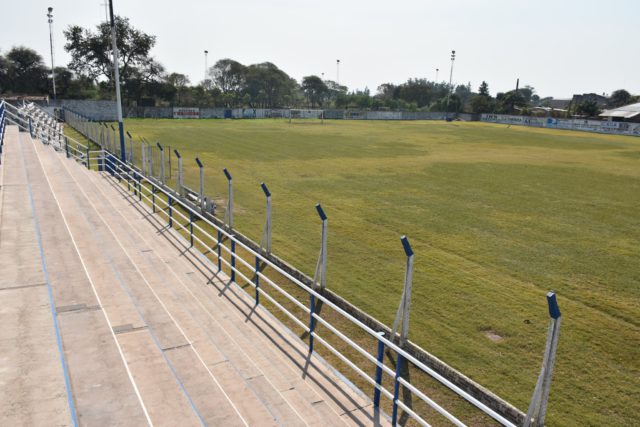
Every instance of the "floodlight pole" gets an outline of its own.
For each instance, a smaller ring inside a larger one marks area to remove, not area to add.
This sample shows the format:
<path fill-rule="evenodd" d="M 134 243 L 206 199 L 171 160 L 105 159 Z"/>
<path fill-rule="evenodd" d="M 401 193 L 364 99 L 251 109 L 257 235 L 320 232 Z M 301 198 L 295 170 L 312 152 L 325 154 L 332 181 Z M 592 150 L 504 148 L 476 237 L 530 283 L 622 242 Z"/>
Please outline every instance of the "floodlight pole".
<path fill-rule="evenodd" d="M 233 229 L 234 222 L 233 221 L 233 194 L 232 177 L 227 168 L 224 168 L 223 171 L 228 181 L 228 201 L 227 208 L 225 214 L 225 220 L 227 223 L 229 230 Z"/>
<path fill-rule="evenodd" d="M 533 394 L 523 427 L 544 427 L 544 424 L 548 399 L 551 386 L 551 381 L 557 350 L 561 320 L 561 313 L 556 298 L 556 294 L 552 291 L 547 293 L 547 299 L 550 317 L 550 321 L 544 356 L 541 370 Z"/>
<path fill-rule="evenodd" d="M 123 124 L 122 107 L 120 87 L 119 65 L 119 61 L 116 36 L 116 30 L 113 9 L 113 1 L 109 0 L 109 7 L 111 30 L 113 57 L 113 67 L 115 82 L 116 93 L 117 115 L 120 140 L 120 146 L 121 150 L 120 157 L 122 162 L 126 162 L 124 132 Z"/>
<path fill-rule="evenodd" d="M 400 327 L 400 346 L 404 345 L 408 339 L 409 321 L 411 302 L 412 285 L 413 267 L 414 253 L 407 237 L 402 235 L 401 240 L 406 256 L 407 256 L 403 291 L 398 310 L 393 324 L 391 338 L 394 339 L 398 331 L 398 327 Z"/>
<path fill-rule="evenodd" d="M 51 65 L 52 74 L 53 90 L 53 97 L 55 101 L 57 99 L 56 92 L 55 71 L 54 62 L 53 39 L 52 29 L 53 17 L 52 13 L 53 9 L 52 7 L 48 7 L 48 12 L 47 14 L 49 27 L 50 37 L 50 43 Z"/>
<path fill-rule="evenodd" d="M 453 69 L 455 58 L 455 50 L 451 50 L 451 61 L 450 74 L 449 87 L 447 99 L 447 111 L 448 113 L 450 102 L 450 98 L 452 90 L 452 77 Z"/>
<path fill-rule="evenodd" d="M 207 79 L 208 67 L 208 50 L 204 50 L 205 67 L 204 74 L 204 81 L 208 80 Z"/>
<path fill-rule="evenodd" d="M 199 168 L 199 194 L 201 211 L 204 211 L 205 208 L 204 203 L 204 173 L 203 164 L 198 157 L 195 160 Z"/>
<path fill-rule="evenodd" d="M 338 59 L 336 60 L 337 68 L 336 82 L 339 86 L 340 78 L 340 59 Z"/>
<path fill-rule="evenodd" d="M 263 234 L 261 244 L 261 248 L 264 244 L 267 254 L 271 254 L 271 245 L 272 223 L 272 209 L 271 194 L 268 188 L 264 182 L 261 183 L 261 187 L 266 197 L 266 220 Z"/>
<path fill-rule="evenodd" d="M 179 196 L 183 196 L 183 160 L 180 154 L 177 149 L 174 149 L 174 152 L 178 160 L 178 173 L 176 185 L 176 190 Z"/>
<path fill-rule="evenodd" d="M 439 70 L 439 68 L 436 68 L 436 73 L 435 82 L 437 85 L 438 80 Z"/>

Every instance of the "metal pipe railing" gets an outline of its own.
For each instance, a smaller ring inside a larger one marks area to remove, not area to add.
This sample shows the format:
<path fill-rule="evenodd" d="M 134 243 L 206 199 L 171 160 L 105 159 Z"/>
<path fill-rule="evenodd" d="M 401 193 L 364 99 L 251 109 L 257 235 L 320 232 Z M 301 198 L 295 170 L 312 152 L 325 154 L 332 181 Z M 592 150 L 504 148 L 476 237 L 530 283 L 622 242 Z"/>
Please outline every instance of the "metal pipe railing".
<path fill-rule="evenodd" d="M 260 294 L 310 335 L 310 340 L 314 339 L 351 368 L 393 403 L 393 422 L 399 408 L 422 425 L 430 425 L 400 399 L 398 392 L 401 385 L 421 400 L 457 426 L 464 426 L 462 422 L 440 406 L 400 375 L 402 360 L 407 361 L 503 425 L 516 427 L 511 422 L 414 357 L 395 343 L 392 338 L 386 338 L 332 302 L 319 291 L 312 289 L 272 262 L 263 254 L 246 245 L 233 235 L 232 228 L 218 225 L 181 200 L 180 196 L 157 182 L 130 163 L 123 161 L 107 149 L 97 123 L 92 124 L 89 120 L 67 110 L 65 116 L 69 115 L 69 123 L 92 142 L 101 145 L 101 150 L 91 151 L 83 144 L 65 135 L 65 148 L 68 156 L 80 161 L 84 160 L 89 168 L 91 160 L 102 161 L 106 169 L 112 176 L 127 180 L 128 186 L 132 180 L 140 200 L 144 200 L 152 204 L 155 212 L 156 205 L 164 204 L 165 208 L 159 209 L 159 213 L 166 216 L 171 226 L 188 235 L 191 246 L 196 242 L 208 251 L 211 247 L 194 230 L 217 246 L 218 251 L 209 251 L 217 258 L 219 267 L 222 263 L 228 268 L 234 278 L 239 277 L 256 290 L 256 302 Z M 311 308 L 307 307 L 255 267 L 260 263 L 267 266 L 308 294 L 314 300 L 320 301 L 377 341 L 379 345 L 396 352 L 397 360 L 395 370 L 387 366 L 380 357 L 376 358 L 322 317 Z M 247 277 L 235 264 L 236 260 L 255 274 L 255 279 L 260 278 L 304 313 L 309 314 L 311 319 L 318 322 L 372 364 L 382 373 L 394 378 L 394 389 L 393 393 L 382 386 L 380 377 L 373 378 L 288 310 L 255 281 Z M 31 123 L 35 122 L 37 130 L 52 129 L 50 124 L 32 112 L 26 111 L 29 121 L 28 130 L 32 131 Z M 255 259 L 255 264 L 247 261 L 236 252 L 236 245 Z M 195 223 L 196 219 L 212 228 L 217 238 Z M 232 258 L 230 262 L 222 257 L 221 249 Z M 232 248 L 222 244 L 223 240 L 228 240 Z M 76 147 L 67 143 L 70 139 Z M 157 197 L 158 194 L 165 196 L 167 201 L 162 197 Z M 23 129 L 26 123 L 21 119 Z M 92 157 L 91 153 L 101 153 Z"/>

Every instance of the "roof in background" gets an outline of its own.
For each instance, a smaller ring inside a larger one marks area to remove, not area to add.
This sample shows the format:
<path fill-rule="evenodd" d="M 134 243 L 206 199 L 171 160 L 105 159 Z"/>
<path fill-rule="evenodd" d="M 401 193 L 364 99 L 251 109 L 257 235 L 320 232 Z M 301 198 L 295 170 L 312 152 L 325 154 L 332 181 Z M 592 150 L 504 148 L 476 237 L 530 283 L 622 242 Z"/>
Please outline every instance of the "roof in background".
<path fill-rule="evenodd" d="M 598 116 L 605 117 L 632 118 L 636 116 L 640 115 L 640 103 L 635 103 L 628 105 L 624 106 L 614 109 L 606 110 Z"/>

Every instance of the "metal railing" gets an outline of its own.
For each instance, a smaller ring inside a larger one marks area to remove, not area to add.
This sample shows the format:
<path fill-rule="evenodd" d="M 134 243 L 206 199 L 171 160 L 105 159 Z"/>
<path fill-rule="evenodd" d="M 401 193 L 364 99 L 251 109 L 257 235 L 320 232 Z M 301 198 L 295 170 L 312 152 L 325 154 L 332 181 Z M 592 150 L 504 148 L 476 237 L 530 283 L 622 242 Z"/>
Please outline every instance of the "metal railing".
<path fill-rule="evenodd" d="M 465 426 L 462 421 L 437 403 L 403 374 L 403 367 L 409 363 L 502 425 L 515 427 L 514 423 L 415 357 L 399 345 L 406 331 L 398 336 L 386 337 L 346 311 L 322 294 L 325 287 L 309 286 L 269 259 L 270 250 L 255 250 L 234 235 L 231 218 L 226 218 L 225 224 L 211 221 L 196 204 L 187 203 L 181 196 L 181 192 L 169 188 L 157 179 L 144 172 L 144 161 L 140 169 L 130 162 L 120 160 L 118 153 L 105 148 L 91 150 L 89 146 L 63 135 L 59 147 L 66 155 L 90 169 L 95 169 L 116 180 L 141 201 L 145 201 L 155 214 L 163 215 L 168 225 L 187 236 L 190 247 L 202 246 L 217 261 L 218 271 L 224 266 L 230 273 L 231 280 L 241 285 L 245 284 L 254 288 L 256 306 L 263 297 L 309 336 L 309 355 L 315 354 L 312 343 L 317 342 L 351 369 L 374 389 L 373 404 L 378 409 L 382 395 L 390 401 L 392 409 L 391 422 L 396 425 L 399 409 L 420 425 L 429 426 L 428 422 L 411 407 L 399 394 L 401 386 L 430 408 L 457 426 Z M 551 322 L 543 366 L 525 425 L 542 425 L 551 378 L 559 328 L 559 310 L 554 295 L 549 300 Z M 348 336 L 346 332 L 333 324 L 316 309 L 320 303 L 329 307 L 362 334 L 377 342 L 377 354 L 373 355 Z M 369 375 L 355 362 L 317 332 L 316 324 L 322 326 L 351 350 L 375 368 L 375 375 Z M 43 120 L 28 109 L 13 111 L 5 110 L 10 120 L 33 134 L 34 121 Z M 268 267 L 282 278 L 304 292 L 309 300 L 308 306 L 263 272 L 263 267 Z M 319 204 L 318 212 L 323 222 L 323 246 L 316 271 L 318 282 L 323 283 L 322 265 L 323 251 L 326 256 L 326 215 Z M 383 355 L 386 350 L 395 353 L 395 366 L 386 366 Z M 277 300 L 283 298 L 304 315 L 302 319 Z M 407 239 L 403 236 L 403 242 L 410 266 L 413 252 Z M 391 379 L 392 388 L 383 387 L 383 375 Z M 229 183 L 230 197 L 232 193 L 231 175 L 225 170 Z M 47 138 L 47 132 L 35 135 L 44 142 Z M 242 272 L 243 267 L 253 273 L 252 279 Z M 266 292 L 265 284 L 276 293 Z M 263 186 L 265 193 L 269 199 L 270 192 Z M 251 258 L 247 261 L 242 253 Z"/>
<path fill-rule="evenodd" d="M 465 424 L 418 389 L 406 378 L 401 375 L 402 365 L 407 361 L 424 372 L 495 420 L 506 426 L 516 426 L 514 424 L 469 394 L 401 348 L 395 343 L 363 323 L 325 297 L 322 293 L 309 287 L 272 262 L 264 254 L 254 250 L 236 238 L 231 228 L 218 225 L 204 217 L 200 212 L 181 200 L 175 192 L 168 190 L 127 163 L 123 162 L 113 154 L 105 153 L 104 158 L 106 172 L 127 183 L 130 189 L 139 199 L 151 204 L 154 212 L 164 216 L 169 226 L 187 233 L 191 247 L 196 242 L 206 248 L 220 248 L 228 255 L 229 261 L 220 252 L 210 251 L 219 263 L 223 264 L 231 271 L 233 276 L 255 289 L 258 303 L 258 296 L 265 298 L 308 334 L 311 342 L 315 341 L 321 344 L 335 356 L 351 368 L 381 394 L 392 401 L 393 410 L 392 423 L 396 421 L 398 407 L 421 425 L 429 425 L 426 421 L 405 404 L 399 397 L 399 386 L 403 386 L 427 405 L 457 426 L 464 426 Z M 319 301 L 332 309 L 372 338 L 377 340 L 382 348 L 393 351 L 396 355 L 396 366 L 390 367 L 384 363 L 382 357 L 372 355 L 317 313 L 313 308 Z M 376 367 L 380 373 L 384 373 L 393 379 L 393 390 L 389 390 L 382 386 L 382 379 L 380 375 L 372 377 L 317 333 L 314 329 L 315 322 L 319 323 Z M 308 307 L 257 268 L 258 264 L 266 265 L 307 293 L 311 301 Z M 264 289 L 264 282 L 309 316 L 309 324 L 300 319 L 288 310 Z M 253 271 L 255 275 L 253 279 L 248 277 L 236 266 L 236 261 Z M 253 258 L 250 262 L 246 260 L 238 254 L 236 248 L 241 248 Z M 216 232 L 212 234 L 196 223 L 196 220 L 208 226 Z M 230 243 L 230 247 L 221 243 L 226 240 Z"/>

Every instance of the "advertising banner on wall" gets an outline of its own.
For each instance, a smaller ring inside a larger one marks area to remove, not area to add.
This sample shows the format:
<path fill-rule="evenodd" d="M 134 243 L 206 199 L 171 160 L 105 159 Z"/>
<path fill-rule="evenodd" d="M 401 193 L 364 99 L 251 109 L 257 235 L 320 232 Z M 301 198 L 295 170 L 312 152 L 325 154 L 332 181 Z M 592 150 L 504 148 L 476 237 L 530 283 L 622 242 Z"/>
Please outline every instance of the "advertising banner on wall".
<path fill-rule="evenodd" d="M 183 119 L 196 118 L 194 119 L 200 118 L 199 108 L 173 107 L 173 119 Z"/>

